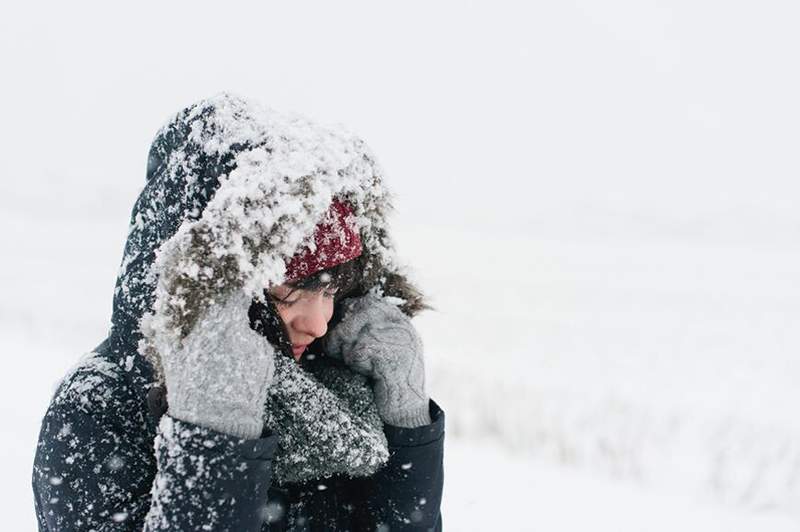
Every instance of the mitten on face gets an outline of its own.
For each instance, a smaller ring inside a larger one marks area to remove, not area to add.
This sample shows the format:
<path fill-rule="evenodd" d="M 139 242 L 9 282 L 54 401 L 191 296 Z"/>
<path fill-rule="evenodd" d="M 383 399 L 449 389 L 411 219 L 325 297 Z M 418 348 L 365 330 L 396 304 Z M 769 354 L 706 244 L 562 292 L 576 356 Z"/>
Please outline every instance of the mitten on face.
<path fill-rule="evenodd" d="M 344 301 L 343 319 L 326 335 L 324 347 L 328 355 L 342 359 L 351 368 L 374 379 L 375 402 L 385 423 L 396 426 L 411 428 L 430 424 L 429 398 L 425 391 L 425 377 L 422 341 L 410 320 L 398 307 L 387 300 L 371 294 Z"/>
<path fill-rule="evenodd" d="M 259 438 L 263 428 L 262 412 L 268 389 L 274 376 L 274 349 L 266 338 L 251 328 L 248 313 L 252 299 L 239 289 L 213 304 L 203 312 L 197 322 L 178 348 L 161 354 L 169 407 L 168 413 L 175 418 L 245 439 Z"/>

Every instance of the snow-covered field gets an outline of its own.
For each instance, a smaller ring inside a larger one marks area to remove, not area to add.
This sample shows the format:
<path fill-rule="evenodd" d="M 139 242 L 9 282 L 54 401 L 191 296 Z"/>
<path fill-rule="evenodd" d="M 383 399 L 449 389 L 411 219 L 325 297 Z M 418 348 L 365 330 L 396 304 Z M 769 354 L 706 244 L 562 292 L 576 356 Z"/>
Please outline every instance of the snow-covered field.
<path fill-rule="evenodd" d="M 661 503 L 674 508 L 645 527 L 635 513 L 615 519 L 598 506 L 608 529 L 645 530 L 714 529 L 691 522 L 715 519 L 728 524 L 718 530 L 736 530 L 729 523 L 741 522 L 742 530 L 759 530 L 743 511 L 782 516 L 796 527 L 800 518 L 800 422 L 796 416 L 799 332 L 791 326 L 800 318 L 800 292 L 796 283 L 800 252 L 781 248 L 692 242 L 626 241 L 587 242 L 530 238 L 484 238 L 438 234 L 428 242 L 448 242 L 453 246 L 438 251 L 445 264 L 424 261 L 425 284 L 434 288 L 441 311 L 420 319 L 432 360 L 432 382 L 450 413 L 449 435 L 470 442 L 480 439 L 512 453 L 524 471 L 539 471 L 525 457 L 565 466 L 567 483 L 575 481 L 575 471 L 589 471 L 608 480 L 609 505 L 621 512 L 617 504 L 656 510 Z M 493 268 L 490 260 L 468 272 L 448 267 L 473 254 L 473 245 L 483 246 L 491 257 L 509 256 L 502 268 Z M 647 493 L 672 493 L 672 499 L 633 502 Z M 628 503 L 615 499 L 634 487 L 641 489 Z M 417 256 L 431 257 L 432 250 L 420 241 Z M 510 482 L 524 491 L 530 479 Z M 403 240 L 411 243 L 413 233 L 403 234 Z"/>
<path fill-rule="evenodd" d="M 501 451 L 494 446 L 456 439 L 448 444 L 445 465 L 448 476 L 443 514 L 445 530 L 472 532 L 501 530 L 516 531 L 578 531 L 591 530 L 605 532 L 663 532 L 686 531 L 717 532 L 753 531 L 788 532 L 797 530 L 797 520 L 778 513 L 764 512 L 758 513 L 738 508 L 727 507 L 679 491 L 643 490 L 633 483 L 617 482 Z"/>

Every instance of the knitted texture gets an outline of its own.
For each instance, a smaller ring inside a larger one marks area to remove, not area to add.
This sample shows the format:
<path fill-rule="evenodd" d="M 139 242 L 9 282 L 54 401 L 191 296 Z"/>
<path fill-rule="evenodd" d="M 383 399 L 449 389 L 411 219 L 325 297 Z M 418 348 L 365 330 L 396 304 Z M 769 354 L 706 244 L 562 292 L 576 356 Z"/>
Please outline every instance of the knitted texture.
<path fill-rule="evenodd" d="M 171 344 L 162 345 L 160 350 L 168 396 L 169 414 L 176 418 L 242 438 L 251 439 L 259 437 L 263 428 L 262 407 L 275 372 L 274 349 L 265 338 L 250 328 L 248 315 L 251 299 L 238 290 L 223 301 L 206 309 L 192 330 L 176 350 Z"/>
<path fill-rule="evenodd" d="M 290 283 L 311 275 L 321 270 L 326 269 L 358 257 L 362 252 L 362 247 L 351 206 L 334 197 L 326 217 L 316 226 L 313 244 L 305 247 L 292 258 L 287 265 L 285 277 L 285 282 Z"/>
<path fill-rule="evenodd" d="M 381 417 L 386 423 L 394 426 L 410 428 L 426 425 L 431 422 L 428 409 L 429 399 L 425 391 L 425 377 L 422 341 L 410 320 L 390 299 L 368 294 L 345 302 L 344 318 L 326 335 L 325 346 L 328 355 L 342 358 L 346 364 L 358 372 L 374 379 L 374 392 L 376 404 Z"/>
<path fill-rule="evenodd" d="M 288 483 L 327 478 L 336 474 L 346 474 L 351 477 L 370 476 L 387 462 L 389 456 L 387 440 L 383 431 L 383 424 L 373 400 L 373 391 L 364 376 L 354 372 L 335 359 L 308 354 L 302 365 L 287 356 L 276 356 L 276 377 L 269 391 L 265 409 L 265 426 L 279 436 L 279 443 L 273 462 L 273 479 L 279 486 Z"/>

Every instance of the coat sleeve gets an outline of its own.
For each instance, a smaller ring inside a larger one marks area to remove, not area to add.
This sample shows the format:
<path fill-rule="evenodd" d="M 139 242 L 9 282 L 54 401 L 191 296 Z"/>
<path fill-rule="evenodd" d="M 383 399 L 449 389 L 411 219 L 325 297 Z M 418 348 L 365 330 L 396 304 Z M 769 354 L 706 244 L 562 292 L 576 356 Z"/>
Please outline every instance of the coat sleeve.
<path fill-rule="evenodd" d="M 271 483 L 272 462 L 278 439 L 275 435 L 259 439 L 245 440 L 182 421 L 166 415 L 161 418 L 155 444 L 157 471 L 151 494 L 151 505 L 145 520 L 145 530 L 210 530 L 259 531 L 267 515 L 267 493 Z"/>
<path fill-rule="evenodd" d="M 260 530 L 271 477 L 271 461 L 277 442 L 276 436 L 253 440 L 243 440 L 165 416 L 161 420 L 154 443 L 142 423 L 141 401 L 131 399 L 110 377 L 92 372 L 79 372 L 60 387 L 43 420 L 33 467 L 34 502 L 40 531 L 177 530 Z"/>
<path fill-rule="evenodd" d="M 384 430 L 389 444 L 390 456 L 388 463 L 371 477 L 353 480 L 350 496 L 355 508 L 356 529 L 361 530 L 418 531 L 442 531 L 441 505 L 444 475 L 443 466 L 445 416 L 441 408 L 431 399 L 430 404 L 431 424 L 411 429 L 385 425 Z"/>

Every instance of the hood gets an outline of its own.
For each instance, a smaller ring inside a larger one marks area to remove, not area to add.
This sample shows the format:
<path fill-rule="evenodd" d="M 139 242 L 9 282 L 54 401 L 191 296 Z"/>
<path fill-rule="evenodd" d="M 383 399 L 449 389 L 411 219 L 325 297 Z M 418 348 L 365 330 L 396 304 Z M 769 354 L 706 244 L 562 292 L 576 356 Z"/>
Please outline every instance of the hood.
<path fill-rule="evenodd" d="M 279 113 L 250 100 L 223 93 L 180 110 L 156 135 L 149 153 L 146 184 L 133 208 L 127 241 L 115 289 L 111 336 L 141 354 L 152 358 L 152 345 L 181 341 L 196 321 L 200 312 L 231 290 L 242 288 L 256 299 L 263 299 L 263 289 L 283 283 L 287 261 L 304 246 L 313 244 L 314 229 L 326 214 L 334 196 L 348 202 L 353 210 L 364 250 L 359 260 L 365 274 L 359 292 L 375 291 L 404 300 L 401 307 L 409 316 L 426 306 L 397 263 L 386 220 L 391 208 L 391 197 L 383 182 L 381 168 L 363 141 L 342 127 L 322 127 L 299 115 Z M 133 360 L 124 361 L 130 369 Z"/>

